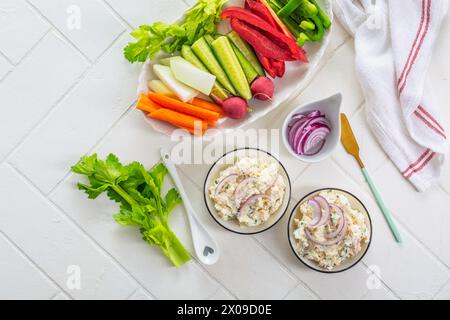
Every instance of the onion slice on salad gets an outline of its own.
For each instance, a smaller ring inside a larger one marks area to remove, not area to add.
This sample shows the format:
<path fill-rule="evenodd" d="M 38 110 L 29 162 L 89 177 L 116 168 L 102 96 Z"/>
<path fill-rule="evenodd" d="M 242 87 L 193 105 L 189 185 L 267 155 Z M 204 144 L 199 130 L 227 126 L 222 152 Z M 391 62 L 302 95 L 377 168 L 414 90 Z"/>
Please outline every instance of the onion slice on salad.
<path fill-rule="evenodd" d="M 323 197 L 318 195 L 319 196 L 316 196 L 312 199 L 314 200 L 319 204 L 322 211 L 321 219 L 320 220 L 315 227 L 317 227 L 322 226 L 326 224 L 330 218 L 330 206 L 327 200 Z"/>
<path fill-rule="evenodd" d="M 258 180 L 258 179 L 254 177 L 250 177 L 241 181 L 237 186 L 234 192 L 235 203 L 237 208 L 239 208 L 243 197 L 245 188 L 251 183 L 259 181 Z"/>
<path fill-rule="evenodd" d="M 330 204 L 330 206 L 339 216 L 339 221 L 335 231 L 327 234 L 326 233 L 325 238 L 330 239 L 332 239 L 338 236 L 342 231 L 345 226 L 345 218 L 343 210 L 338 206 L 333 204 Z"/>
<path fill-rule="evenodd" d="M 274 185 L 275 185 L 279 178 L 279 176 L 277 173 L 275 177 L 273 180 L 263 191 L 263 193 L 266 193 L 271 190 Z"/>
<path fill-rule="evenodd" d="M 215 190 L 215 194 L 217 195 L 222 192 L 223 188 L 228 184 L 234 180 L 238 178 L 238 174 L 231 174 L 221 180 L 221 182 L 219 182 Z"/>
<path fill-rule="evenodd" d="M 313 235 L 311 230 L 307 228 L 306 227 L 305 232 L 308 238 L 313 242 L 319 245 L 326 246 L 331 246 L 335 245 L 341 241 L 345 237 L 347 230 L 348 225 L 346 220 L 344 220 L 344 226 L 343 228 L 336 237 L 332 239 L 328 239 L 324 241 L 322 241 L 318 239 Z"/>
<path fill-rule="evenodd" d="M 316 200 L 310 199 L 308 202 L 308 203 L 313 209 L 313 217 L 311 223 L 310 221 L 310 226 L 313 227 L 317 227 L 322 218 L 322 209 L 320 205 Z"/>
<path fill-rule="evenodd" d="M 271 199 L 266 195 L 262 194 L 258 194 L 250 197 L 246 200 L 240 209 L 238 214 L 240 218 L 241 217 L 245 215 L 250 207 L 250 205 L 260 199 Z"/>

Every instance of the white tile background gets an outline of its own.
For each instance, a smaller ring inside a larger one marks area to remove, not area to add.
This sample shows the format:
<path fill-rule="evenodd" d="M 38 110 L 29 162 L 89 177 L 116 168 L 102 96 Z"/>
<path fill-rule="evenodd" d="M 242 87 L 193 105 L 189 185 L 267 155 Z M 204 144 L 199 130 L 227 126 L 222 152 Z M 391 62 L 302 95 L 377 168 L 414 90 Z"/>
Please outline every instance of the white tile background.
<path fill-rule="evenodd" d="M 74 186 L 78 178 L 69 173 L 69 168 L 81 155 L 95 151 L 103 155 L 113 151 L 124 161 L 137 160 L 149 165 L 158 161 L 158 146 L 170 144 L 169 139 L 152 131 L 139 113 L 132 111 L 139 66 L 127 63 L 122 56 L 122 49 L 129 39 L 128 33 L 134 26 L 159 20 L 173 21 L 191 4 L 191 0 L 134 0 L 130 1 L 108 0 L 0 0 L 0 220 L 0 299 L 190 299 L 423 299 L 427 298 L 450 299 L 450 160 L 446 164 L 441 186 L 422 194 L 417 193 L 400 175 L 386 157 L 366 126 L 363 97 L 354 73 L 353 41 L 336 23 L 331 44 L 315 77 L 307 88 L 291 105 L 275 115 L 269 115 L 253 124 L 252 128 L 278 128 L 283 118 L 293 106 L 340 91 L 345 95 L 344 111 L 349 115 L 361 142 L 362 153 L 394 216 L 404 237 L 403 245 L 396 245 L 353 160 L 340 148 L 333 158 L 322 163 L 308 166 L 293 160 L 282 147 L 279 153 L 293 180 L 292 206 L 301 196 L 314 188 L 329 185 L 345 188 L 359 195 L 369 207 L 374 221 L 374 235 L 372 247 L 362 263 L 347 273 L 329 276 L 313 272 L 300 265 L 290 251 L 285 234 L 287 215 L 276 227 L 265 233 L 252 237 L 237 236 L 218 227 L 205 212 L 201 189 L 207 166 L 180 165 L 184 181 L 204 222 L 217 238 L 222 248 L 222 258 L 216 266 L 204 267 L 194 260 L 179 270 L 172 269 L 160 252 L 144 243 L 135 230 L 118 227 L 110 217 L 116 208 L 108 200 L 88 201 Z M 450 17 L 442 31 L 431 69 L 431 82 L 445 117 L 445 126 L 450 129 L 449 87 L 450 65 L 447 58 L 450 51 Z M 172 224 L 189 251 L 193 251 L 182 209 L 178 207 L 172 217 Z M 71 290 L 67 285 L 67 268 L 71 265 L 80 265 L 82 274 L 81 290 Z M 71 4 L 81 7 L 82 25 L 80 30 L 67 29 L 67 9 Z M 367 285 L 374 278 L 381 283 L 377 290 Z"/>

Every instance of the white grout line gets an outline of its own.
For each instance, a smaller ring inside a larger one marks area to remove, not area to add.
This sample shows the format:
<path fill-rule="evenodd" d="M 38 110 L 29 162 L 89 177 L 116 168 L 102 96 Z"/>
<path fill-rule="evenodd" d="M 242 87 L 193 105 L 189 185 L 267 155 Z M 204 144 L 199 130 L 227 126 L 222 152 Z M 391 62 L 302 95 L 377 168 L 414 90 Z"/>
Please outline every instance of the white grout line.
<path fill-rule="evenodd" d="M 442 182 L 441 182 L 438 184 L 438 188 L 442 191 L 449 196 L 450 196 L 450 192 L 449 192 L 442 186 Z"/>
<path fill-rule="evenodd" d="M 69 224 L 90 242 L 94 248 L 103 253 L 110 259 L 112 264 L 116 266 L 124 275 L 135 282 L 135 284 L 143 290 L 149 293 L 151 296 L 156 297 L 156 295 L 145 289 L 145 286 L 130 273 L 110 252 L 104 248 L 88 233 L 68 214 L 56 203 L 54 202 L 41 192 L 42 191 L 18 169 L 9 163 L 5 165 L 9 166 L 12 171 L 34 192 L 42 198 L 48 206 L 54 209 L 63 217 L 64 217 Z"/>
<path fill-rule="evenodd" d="M 4 58 L 11 66 L 11 67 L 15 67 L 16 66 L 16 62 L 15 64 L 12 60 L 11 61 L 9 57 L 0 50 L 0 56 Z"/>
<path fill-rule="evenodd" d="M 302 287 L 318 300 L 324 300 L 321 297 L 317 296 L 316 295 L 316 294 L 312 292 L 310 288 L 306 287 L 306 286 L 299 282 L 295 287 L 288 291 L 288 293 L 280 300 L 287 300 L 286 298 L 299 287 L 301 286 Z"/>
<path fill-rule="evenodd" d="M 126 31 L 123 31 L 111 44 L 93 64 L 87 65 L 85 70 L 82 73 L 66 91 L 61 96 L 50 108 L 23 137 L 16 145 L 4 158 L 0 160 L 4 161 L 8 161 L 26 142 L 32 135 L 40 129 L 40 127 L 44 125 L 46 120 L 56 111 L 64 99 L 77 89 L 78 87 L 87 77 L 95 68 L 97 64 L 101 59 L 112 47 L 118 40 Z"/>
<path fill-rule="evenodd" d="M 10 152 L 0 160 L 4 161 L 8 161 L 25 143 L 33 134 L 39 130 L 41 126 L 45 124 L 45 120 L 49 118 L 57 109 L 61 102 L 78 87 L 78 86 L 86 77 L 92 69 L 86 65 L 86 68 L 81 74 L 74 82 L 49 109 L 28 131 Z"/>
<path fill-rule="evenodd" d="M 85 60 L 90 64 L 92 64 L 92 62 L 90 58 L 83 52 L 67 37 L 53 24 L 53 22 L 48 19 L 37 7 L 27 0 L 23 1 L 28 5 L 31 10 L 37 14 L 48 24 L 50 28 L 51 29 L 48 29 L 53 31 L 68 43 L 72 48 L 76 52 Z"/>
<path fill-rule="evenodd" d="M 193 5 L 189 4 L 187 0 L 179 0 L 183 3 L 189 8 Z"/>
<path fill-rule="evenodd" d="M 441 293 L 448 284 L 450 284 L 450 279 L 443 285 L 442 286 L 433 297 L 433 300 L 435 300 L 437 296 Z"/>
<path fill-rule="evenodd" d="M 5 242 L 6 241 L 15 248 L 16 252 L 17 252 L 33 267 L 38 271 L 40 275 L 41 275 L 52 284 L 57 292 L 55 295 L 62 291 L 63 292 L 67 294 L 68 296 L 72 296 L 67 292 L 49 275 L 24 252 L 22 248 L 15 243 L 5 232 L 0 229 L 0 237 L 4 238 Z"/>
<path fill-rule="evenodd" d="M 295 274 L 294 274 L 290 268 L 285 265 L 282 261 L 275 256 L 271 250 L 267 248 L 264 244 L 257 239 L 258 238 L 253 237 L 253 238 L 262 249 L 267 253 L 274 259 L 277 261 L 281 268 L 283 270 L 293 278 L 297 281 L 296 285 L 291 289 L 288 292 L 283 298 L 283 299 L 291 292 L 300 285 L 302 285 L 310 294 L 314 296 L 320 300 L 322 299 L 319 294 L 314 291 L 310 286 L 299 277 Z M 290 201 L 294 200 L 292 199 L 292 197 Z"/>
<path fill-rule="evenodd" d="M 370 275 L 374 276 L 378 279 L 388 292 L 392 294 L 393 296 L 399 300 L 404 300 L 382 279 L 382 277 L 372 272 L 371 271 Z M 364 258 L 362 262 L 361 260 L 361 264 L 365 266 L 368 272 L 369 271 L 370 271 L 369 265 L 366 263 L 365 264 Z M 362 297 L 366 296 L 370 291 L 370 289 L 369 289 L 367 294 L 366 294 Z"/>
<path fill-rule="evenodd" d="M 99 138 L 95 144 L 91 146 L 87 152 L 84 154 L 87 155 L 91 153 L 100 146 L 109 135 L 117 126 L 121 121 L 127 117 L 130 113 L 134 111 L 134 105 L 137 104 L 135 100 L 120 117 L 115 121 L 111 125 L 103 135 Z M 68 170 L 64 176 L 46 193 L 46 196 L 50 198 L 58 189 L 72 174 L 69 168 Z"/>
<path fill-rule="evenodd" d="M 99 0 L 97 1 L 101 2 L 105 9 L 109 11 L 111 15 L 112 15 L 120 22 L 126 27 L 132 30 L 136 29 L 123 17 L 120 14 L 107 0 Z"/>

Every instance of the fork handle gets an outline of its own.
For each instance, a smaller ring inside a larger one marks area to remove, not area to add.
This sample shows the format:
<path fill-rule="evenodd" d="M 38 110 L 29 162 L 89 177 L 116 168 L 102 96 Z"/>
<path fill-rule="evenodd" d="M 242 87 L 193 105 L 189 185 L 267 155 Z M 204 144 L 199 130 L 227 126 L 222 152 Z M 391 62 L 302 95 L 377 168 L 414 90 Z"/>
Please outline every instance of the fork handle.
<path fill-rule="evenodd" d="M 395 239 L 398 243 L 401 243 L 402 241 L 400 234 L 395 224 L 389 211 L 384 203 L 380 194 L 377 189 L 366 168 L 362 168 L 363 175 L 364 175 L 367 182 L 376 200 L 378 205 L 382 212 L 388 224 Z"/>

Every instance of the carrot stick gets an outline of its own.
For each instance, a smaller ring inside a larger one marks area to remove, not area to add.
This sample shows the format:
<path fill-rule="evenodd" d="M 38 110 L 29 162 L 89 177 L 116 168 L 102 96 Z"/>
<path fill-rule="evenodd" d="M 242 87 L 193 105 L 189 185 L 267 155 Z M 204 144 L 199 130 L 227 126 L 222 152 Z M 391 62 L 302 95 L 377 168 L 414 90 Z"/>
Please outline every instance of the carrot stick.
<path fill-rule="evenodd" d="M 171 98 L 166 96 L 150 92 L 148 96 L 154 102 L 160 105 L 165 108 L 189 115 L 205 120 L 210 120 L 215 121 L 219 119 L 220 115 L 219 113 L 203 109 Z"/>
<path fill-rule="evenodd" d="M 210 127 L 216 128 L 217 126 L 217 122 L 215 121 L 208 120 L 207 123 Z"/>
<path fill-rule="evenodd" d="M 224 114 L 223 108 L 218 105 L 212 102 L 199 98 L 194 98 L 192 102 L 193 105 L 211 111 L 219 113 L 222 117 Z"/>
<path fill-rule="evenodd" d="M 161 108 L 161 106 L 160 106 L 151 100 L 144 96 L 147 100 L 146 100 L 142 98 L 139 101 L 137 105 L 137 109 L 138 109 L 145 112 L 150 112 L 150 113 L 156 110 Z"/>
<path fill-rule="evenodd" d="M 187 115 L 169 109 L 161 108 L 154 111 L 149 114 L 150 118 L 156 119 L 170 123 L 176 126 L 190 129 L 195 130 L 196 122 L 200 127 L 202 132 L 206 131 L 208 127 L 208 123 L 200 119 Z"/>

